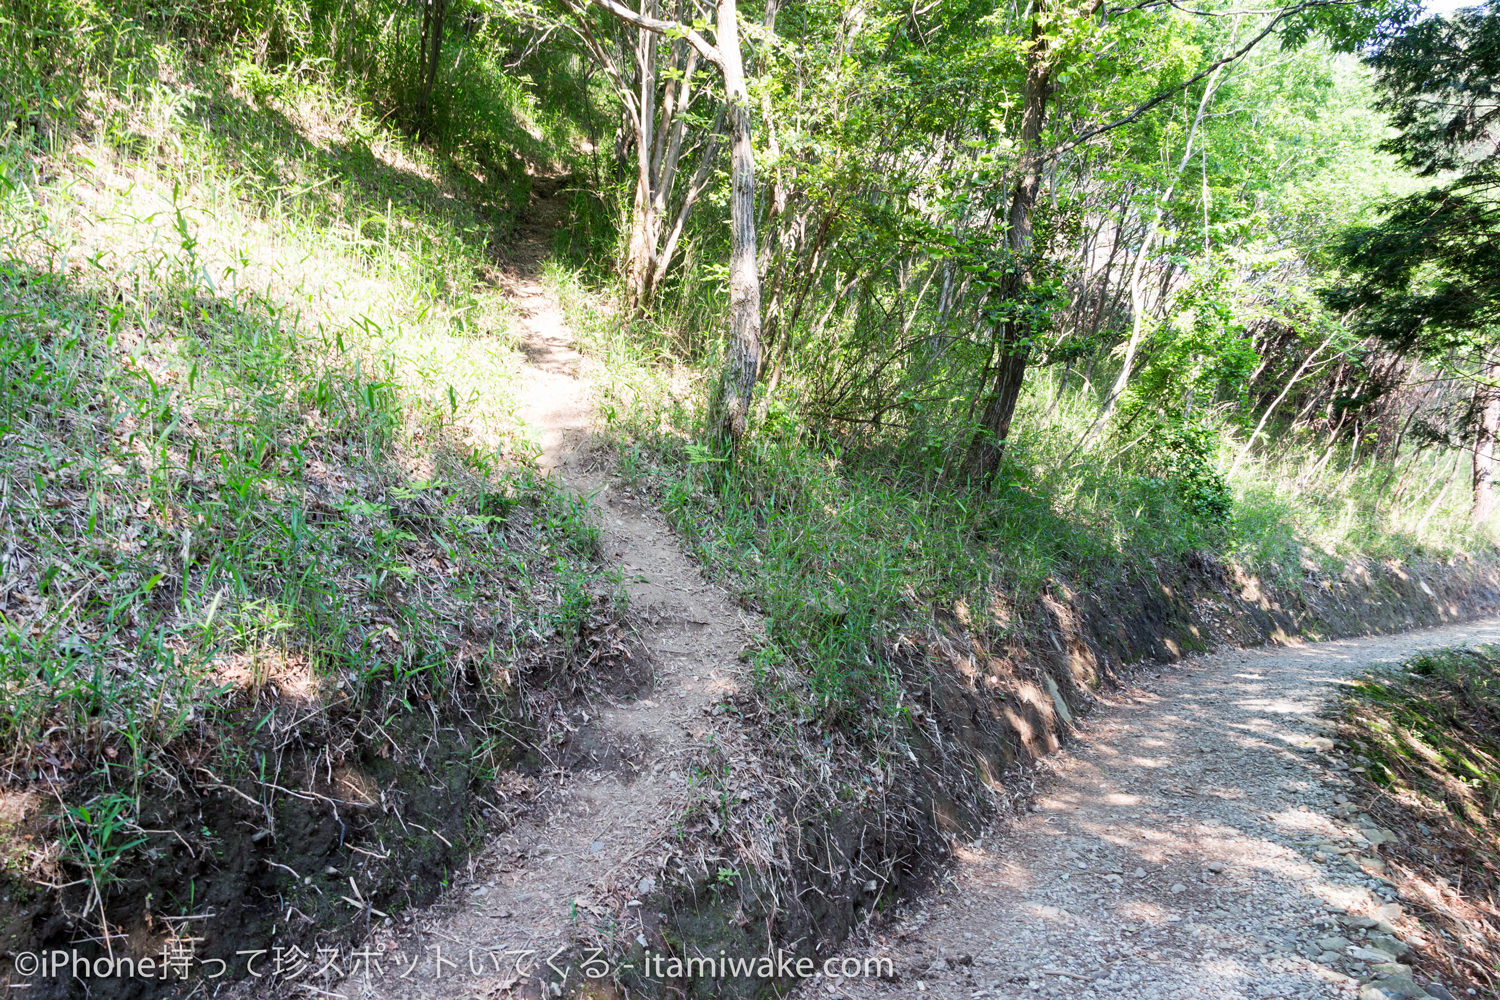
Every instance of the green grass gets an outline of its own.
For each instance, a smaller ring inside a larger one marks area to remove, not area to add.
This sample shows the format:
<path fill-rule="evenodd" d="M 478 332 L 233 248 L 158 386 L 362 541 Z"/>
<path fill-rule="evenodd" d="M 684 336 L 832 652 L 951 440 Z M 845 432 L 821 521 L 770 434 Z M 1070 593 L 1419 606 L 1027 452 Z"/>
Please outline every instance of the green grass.
<path fill-rule="evenodd" d="M 1500 847 L 1500 648 L 1447 649 L 1418 656 L 1396 668 L 1378 671 L 1356 681 L 1342 700 L 1340 714 L 1346 724 L 1345 737 L 1364 764 L 1367 777 L 1396 797 L 1408 796 L 1428 818 L 1440 817 L 1460 828 L 1492 857 Z"/>
<path fill-rule="evenodd" d="M 264 761 L 269 734 L 291 725 L 302 753 L 425 752 L 421 726 L 466 732 L 473 773 L 490 773 L 521 754 L 530 669 L 557 667 L 616 598 L 597 561 L 597 534 L 584 505 L 529 472 L 530 443 L 514 415 L 516 351 L 491 261 L 516 196 L 509 177 L 485 179 L 410 141 L 349 95 L 298 73 L 268 74 L 80 4 L 45 8 L 84 18 L 96 31 L 58 55 L 67 72 L 37 60 L 35 47 L 81 25 L 37 29 L 0 17 L 0 49 L 29 56 L 0 87 L 12 114 L 0 128 L 0 657 L 0 759 L 7 788 L 36 791 L 52 820 L 39 840 L 0 830 L 9 871 L 33 886 L 89 885 L 86 921 L 114 894 L 133 855 L 155 850 L 141 825 L 144 802 L 194 784 L 241 789 L 271 816 L 280 792 Z"/>
<path fill-rule="evenodd" d="M 1324 457 L 1318 442 L 1281 442 L 1222 479 L 1234 456 L 1232 429 L 1220 424 L 1200 461 L 1171 433 L 1142 433 L 1144 422 L 1121 441 L 1110 438 L 1082 450 L 1075 448 L 1099 412 L 1095 398 L 1072 390 L 1059 395 L 1047 370 L 1035 373 L 1020 405 L 1003 472 L 986 493 L 951 475 L 956 428 L 938 423 L 925 434 L 864 428 L 854 433 L 821 425 L 795 410 L 796 391 L 783 391 L 733 461 L 694 443 L 717 356 L 680 341 L 669 322 L 628 324 L 576 274 L 558 268 L 551 276 L 576 328 L 587 331 L 598 365 L 596 390 L 606 422 L 620 443 L 623 473 L 652 481 L 675 525 L 715 571 L 733 579 L 767 616 L 771 641 L 759 661 L 772 689 L 792 686 L 780 703 L 797 716 L 859 726 L 900 710 L 903 684 L 903 635 L 950 621 L 979 636 L 1025 637 L 1035 599 L 1058 588 L 1103 594 L 1118 586 L 1150 592 L 1160 585 L 1157 562 L 1180 565 L 1190 553 L 1212 554 L 1270 582 L 1297 586 L 1309 571 L 1334 573 L 1351 561 L 1394 560 L 1492 549 L 1493 541 L 1468 525 L 1461 452 L 1442 450 L 1402 458 L 1401 466 L 1350 464 L 1341 447 Z M 1201 490 L 1228 487 L 1227 513 Z"/>
<path fill-rule="evenodd" d="M 1385 849 L 1394 853 L 1393 876 L 1404 896 L 1425 899 L 1422 916 L 1440 945 L 1423 949 L 1432 965 L 1445 966 L 1455 992 L 1469 984 L 1482 995 L 1492 994 L 1500 964 L 1500 939 L 1495 920 L 1500 893 L 1500 692 L 1500 647 L 1479 646 L 1435 650 L 1398 665 L 1376 668 L 1350 684 L 1331 710 L 1344 756 L 1361 780 L 1360 806 L 1375 821 L 1398 832 L 1400 839 Z"/>

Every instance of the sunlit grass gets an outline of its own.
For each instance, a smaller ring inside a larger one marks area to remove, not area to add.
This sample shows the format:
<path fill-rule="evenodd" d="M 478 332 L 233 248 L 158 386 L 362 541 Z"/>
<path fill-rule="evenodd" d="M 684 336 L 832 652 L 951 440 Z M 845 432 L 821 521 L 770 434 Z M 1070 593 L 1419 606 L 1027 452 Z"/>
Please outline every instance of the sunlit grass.
<path fill-rule="evenodd" d="M 599 364 L 593 373 L 607 426 L 620 441 L 623 472 L 653 479 L 675 524 L 715 570 L 731 576 L 767 614 L 773 642 L 764 655 L 800 670 L 813 704 L 828 719 L 857 719 L 900 698 L 892 656 L 903 630 L 950 618 L 985 635 L 1025 634 L 1033 602 L 1047 592 L 1150 593 L 1159 587 L 1158 560 L 1180 567 L 1194 553 L 1225 561 L 1270 585 L 1297 587 L 1309 571 L 1336 576 L 1352 564 L 1493 552 L 1494 539 L 1468 522 L 1464 452 L 1449 448 L 1405 449 L 1396 463 L 1351 462 L 1348 447 L 1319 441 L 1280 441 L 1251 456 L 1228 476 L 1233 504 L 1222 522 L 1196 514 L 1190 497 L 1159 473 L 1151 433 L 1106 434 L 1083 444 L 1100 411 L 1097 396 L 1073 388 L 1059 394 L 1053 373 L 1035 371 L 1017 413 L 1005 468 L 987 492 L 955 475 L 963 429 L 943 425 L 924 439 L 816 426 L 783 397 L 773 402 L 734 460 L 695 444 L 716 361 L 712 352 L 690 364 L 669 325 L 623 324 L 569 272 L 556 271 L 551 278 Z M 1244 432 L 1221 417 L 1208 418 L 1219 438 L 1212 465 L 1228 475 Z"/>
<path fill-rule="evenodd" d="M 405 138 L 347 94 L 291 77 L 270 88 L 240 67 L 199 62 L 175 44 L 137 32 L 102 65 L 78 64 L 53 94 L 55 114 L 0 130 L 0 615 L 0 766 L 9 785 L 48 784 L 52 835 L 13 845 L 9 870 L 44 886 L 84 876 L 97 903 L 108 894 L 122 857 L 142 845 L 142 799 L 188 780 L 232 784 L 271 810 L 278 793 L 255 763 L 263 733 L 310 711 L 329 720 L 297 737 L 331 756 L 389 745 L 392 720 L 477 727 L 475 770 L 491 773 L 513 753 L 522 673 L 559 636 L 567 649 L 610 594 L 597 578 L 594 531 L 585 508 L 530 472 L 515 408 L 517 354 L 491 257 L 506 220 L 505 194 Z"/>

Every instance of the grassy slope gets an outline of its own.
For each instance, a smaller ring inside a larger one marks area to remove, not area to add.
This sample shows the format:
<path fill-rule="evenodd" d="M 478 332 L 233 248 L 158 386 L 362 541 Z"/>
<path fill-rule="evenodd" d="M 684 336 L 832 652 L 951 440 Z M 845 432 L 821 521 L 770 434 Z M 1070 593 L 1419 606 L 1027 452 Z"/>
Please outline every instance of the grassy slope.
<path fill-rule="evenodd" d="M 351 875 L 378 909 L 429 896 L 474 830 L 487 785 L 546 725 L 528 707 L 535 684 L 563 684 L 579 637 L 613 609 L 581 508 L 516 465 L 532 449 L 513 418 L 514 347 L 500 294 L 487 282 L 489 244 L 504 228 L 505 197 L 406 143 L 344 95 L 286 80 L 247 86 L 244 68 L 197 64 L 172 42 L 140 35 L 82 90 L 64 90 L 0 132 L 0 748 L 5 763 L 1 839 L 10 889 L 1 915 L 10 947 L 56 944 L 75 933 L 139 932 L 143 907 L 155 941 L 177 917 L 241 896 L 286 902 L 209 930 L 208 952 L 314 929 L 287 914 L 299 910 L 325 926 L 360 915 L 345 902 Z"/>
<path fill-rule="evenodd" d="M 1392 877 L 1401 883 L 1405 898 L 1420 900 L 1449 940 L 1445 947 L 1435 941 L 1420 949 L 1426 961 L 1436 963 L 1452 981 L 1472 983 L 1477 988 L 1494 990 L 1500 970 L 1500 751 L 1500 649 L 1479 648 L 1442 650 L 1369 675 L 1354 683 L 1336 708 L 1341 740 L 1363 781 L 1363 806 L 1379 823 L 1401 832 Z"/>
<path fill-rule="evenodd" d="M 1025 620 L 1038 596 L 1058 589 L 1150 593 L 1162 585 L 1164 569 L 1207 554 L 1271 588 L 1299 589 L 1310 576 L 1333 576 L 1349 564 L 1494 555 L 1494 539 L 1468 525 L 1464 455 L 1447 451 L 1346 472 L 1347 457 L 1336 449 L 1325 460 L 1315 444 L 1289 444 L 1243 465 L 1230 481 L 1235 503 L 1226 523 L 1209 523 L 1148 463 L 1118 460 L 1115 444 L 1074 455 L 1074 446 L 1098 411 L 1090 399 L 1056 393 L 1043 372 L 1023 397 L 1007 469 L 988 494 L 942 476 L 941 459 L 862 446 L 859 441 L 817 436 L 794 412 L 773 410 L 733 464 L 691 443 L 709 375 L 676 359 L 676 340 L 664 330 L 623 327 L 585 291 L 579 276 L 559 271 L 553 277 L 578 328 L 588 331 L 599 366 L 598 391 L 606 418 L 621 442 L 624 471 L 652 479 L 675 523 L 714 569 L 733 578 L 768 616 L 772 641 L 760 660 L 768 673 L 797 675 L 797 703 L 830 721 L 862 725 L 877 704 L 891 709 L 901 698 L 891 644 L 907 627 L 939 619 L 992 638 L 1032 638 L 1034 625 Z M 1399 502 L 1391 500 L 1396 481 L 1409 487 Z M 1227 445 L 1217 460 L 1226 468 L 1233 456 Z"/>

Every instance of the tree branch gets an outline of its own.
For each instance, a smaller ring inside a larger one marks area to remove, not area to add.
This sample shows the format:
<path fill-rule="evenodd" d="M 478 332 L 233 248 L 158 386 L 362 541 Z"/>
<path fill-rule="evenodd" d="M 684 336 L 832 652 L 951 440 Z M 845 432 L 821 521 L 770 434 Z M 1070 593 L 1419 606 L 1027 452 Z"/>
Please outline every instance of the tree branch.
<path fill-rule="evenodd" d="M 1305 0 L 1292 6 L 1282 7 L 1261 32 L 1234 52 L 1221 57 L 1187 80 L 1156 95 L 1127 114 L 1108 123 L 1086 130 L 1070 142 L 1055 149 L 1047 158 L 1051 159 L 1070 151 L 1103 134 L 1138 120 L 1151 110 L 1207 77 L 1222 67 L 1245 56 L 1270 34 L 1286 18 L 1307 9 L 1339 4 L 1347 0 Z"/>
<path fill-rule="evenodd" d="M 699 32 L 679 22 L 650 17 L 634 11 L 615 0 L 589 0 L 596 6 L 621 20 L 644 30 L 662 34 L 680 35 L 707 61 L 716 66 L 721 66 L 722 60 L 718 49 L 707 41 Z"/>

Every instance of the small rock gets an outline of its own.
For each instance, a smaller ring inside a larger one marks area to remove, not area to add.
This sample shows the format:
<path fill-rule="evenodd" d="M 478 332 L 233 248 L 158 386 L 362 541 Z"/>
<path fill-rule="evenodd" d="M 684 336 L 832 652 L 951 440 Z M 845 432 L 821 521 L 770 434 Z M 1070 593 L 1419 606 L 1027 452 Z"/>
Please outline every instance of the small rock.
<path fill-rule="evenodd" d="M 1361 961 L 1373 963 L 1389 963 L 1396 957 L 1386 952 L 1364 947 L 1355 947 L 1349 950 L 1350 956 Z"/>
<path fill-rule="evenodd" d="M 1220 861 L 1212 861 L 1207 864 L 1207 870 L 1213 873 L 1221 873 L 1226 869 L 1226 865 Z"/>
<path fill-rule="evenodd" d="M 1363 988 L 1359 995 L 1362 1000 L 1419 1000 L 1430 995 L 1408 975 L 1399 975 L 1385 979 L 1376 984 L 1370 984 Z M 1374 987 L 1375 993 L 1368 998 L 1366 991 Z"/>
<path fill-rule="evenodd" d="M 1341 952 L 1350 946 L 1351 942 L 1346 938 L 1339 936 L 1329 936 L 1316 939 L 1316 943 L 1319 948 L 1325 951 L 1330 951 Z"/>
<path fill-rule="evenodd" d="M 638 892 L 642 895 L 647 895 L 654 891 L 655 887 L 655 878 L 647 875 L 638 882 Z"/>
<path fill-rule="evenodd" d="M 1182 883 L 1176 883 L 1171 886 L 1170 893 L 1177 894 L 1184 892 L 1186 890 L 1186 886 Z"/>
<path fill-rule="evenodd" d="M 1444 986 L 1439 983 L 1434 982 L 1428 984 L 1425 988 L 1428 995 L 1438 1000 L 1455 1000 L 1452 994 Z"/>
<path fill-rule="evenodd" d="M 1373 933 L 1368 935 L 1366 943 L 1369 947 L 1388 952 L 1397 958 L 1404 957 L 1411 952 L 1411 947 L 1404 941 L 1392 935 L 1383 933 Z"/>

